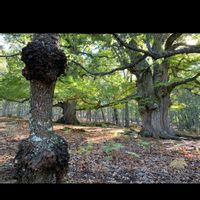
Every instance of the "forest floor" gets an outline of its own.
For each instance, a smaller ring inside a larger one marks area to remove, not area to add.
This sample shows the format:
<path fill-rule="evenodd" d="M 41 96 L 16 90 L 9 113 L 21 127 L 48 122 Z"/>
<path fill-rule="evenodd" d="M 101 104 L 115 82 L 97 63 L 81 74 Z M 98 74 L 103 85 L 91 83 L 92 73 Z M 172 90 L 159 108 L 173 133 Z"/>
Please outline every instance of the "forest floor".
<path fill-rule="evenodd" d="M 55 124 L 54 129 L 58 134 L 66 138 L 68 142 L 70 155 L 69 170 L 65 178 L 65 183 L 200 183 L 200 140 L 183 140 L 179 141 L 171 140 L 158 140 L 150 138 L 141 138 L 137 133 L 138 127 L 131 127 L 136 131 L 130 131 L 130 129 L 111 127 L 79 126 L 75 126 Z M 10 118 L 0 117 L 0 183 L 13 183 L 17 182 L 12 177 L 12 173 L 13 165 L 12 161 L 17 151 L 18 144 L 20 140 L 29 136 L 27 121 L 15 118 Z"/>

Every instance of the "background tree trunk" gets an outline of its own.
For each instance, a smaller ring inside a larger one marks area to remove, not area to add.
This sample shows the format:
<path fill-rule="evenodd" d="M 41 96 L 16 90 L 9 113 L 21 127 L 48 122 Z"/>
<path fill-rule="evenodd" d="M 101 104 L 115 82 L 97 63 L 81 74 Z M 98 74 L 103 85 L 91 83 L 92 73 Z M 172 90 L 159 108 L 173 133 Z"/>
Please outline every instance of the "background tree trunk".
<path fill-rule="evenodd" d="M 61 106 L 63 110 L 63 115 L 57 122 L 63 123 L 64 124 L 68 124 L 75 125 L 80 124 L 80 123 L 77 118 L 76 115 L 76 101 L 74 100 L 69 100 L 65 102 L 63 102 L 62 101 Z"/>
<path fill-rule="evenodd" d="M 5 100 L 3 103 L 2 114 L 3 116 L 7 116 L 7 109 L 9 102 Z"/>
<path fill-rule="evenodd" d="M 129 127 L 130 122 L 129 115 L 129 109 L 128 102 L 126 102 L 125 105 L 125 127 Z"/>
<path fill-rule="evenodd" d="M 21 116 L 22 112 L 22 104 L 20 103 L 18 103 L 17 108 L 17 117 L 21 117 L 22 115 Z"/>
<path fill-rule="evenodd" d="M 114 121 L 116 125 L 120 126 L 119 118 L 117 108 L 113 107 L 113 113 Z"/>
<path fill-rule="evenodd" d="M 92 116 L 91 109 L 89 109 L 86 114 L 86 118 L 88 118 L 86 120 L 90 122 L 92 121 Z"/>
<path fill-rule="evenodd" d="M 103 122 L 106 123 L 106 120 L 103 109 L 101 107 L 101 111 Z"/>
<path fill-rule="evenodd" d="M 154 68 L 154 76 L 153 76 L 149 66 L 143 73 L 138 76 L 137 83 L 137 90 L 140 97 L 138 103 L 140 113 L 142 120 L 142 127 L 141 136 L 147 136 L 159 138 L 171 138 L 175 136 L 174 131 L 170 128 L 168 115 L 169 109 L 170 103 L 171 105 L 170 98 L 170 93 L 165 85 L 164 85 L 168 79 L 167 74 L 167 66 L 163 67 L 163 65 L 155 65 Z M 161 83 L 161 86 L 157 85 L 157 83 Z"/>

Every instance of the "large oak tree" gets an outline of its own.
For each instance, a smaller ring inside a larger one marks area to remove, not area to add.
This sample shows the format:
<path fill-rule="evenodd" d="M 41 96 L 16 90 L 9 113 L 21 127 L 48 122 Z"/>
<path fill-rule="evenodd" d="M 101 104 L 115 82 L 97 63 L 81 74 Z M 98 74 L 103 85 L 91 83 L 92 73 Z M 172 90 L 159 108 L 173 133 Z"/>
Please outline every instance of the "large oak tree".
<path fill-rule="evenodd" d="M 199 69 L 196 74 L 191 77 L 186 77 L 183 79 L 178 81 L 170 82 L 170 76 L 169 78 L 170 68 L 176 68 L 176 66 L 170 65 L 170 59 L 172 56 L 195 53 L 200 53 L 200 46 L 197 45 L 193 46 L 188 45 L 179 38 L 183 35 L 181 33 L 165 34 L 158 33 L 160 34 L 150 34 L 138 35 L 141 37 L 140 42 L 144 48 L 138 47 L 140 46 L 136 36 L 132 36 L 129 41 L 130 42 L 126 42 L 117 34 L 113 34 L 115 38 L 121 46 L 125 47 L 126 52 L 128 49 L 128 54 L 130 58 L 130 63 L 128 67 L 129 71 L 136 76 L 137 80 L 136 79 L 137 95 L 135 99 L 138 101 L 139 110 L 142 120 L 142 129 L 141 134 L 144 136 L 148 136 L 164 138 L 174 138 L 175 134 L 174 130 L 170 126 L 168 112 L 169 114 L 169 108 L 171 104 L 170 95 L 174 88 L 181 85 L 186 84 L 197 79 L 200 75 Z M 148 57 L 152 58 L 151 64 L 147 59 Z M 198 65 L 198 61 L 194 64 Z"/>

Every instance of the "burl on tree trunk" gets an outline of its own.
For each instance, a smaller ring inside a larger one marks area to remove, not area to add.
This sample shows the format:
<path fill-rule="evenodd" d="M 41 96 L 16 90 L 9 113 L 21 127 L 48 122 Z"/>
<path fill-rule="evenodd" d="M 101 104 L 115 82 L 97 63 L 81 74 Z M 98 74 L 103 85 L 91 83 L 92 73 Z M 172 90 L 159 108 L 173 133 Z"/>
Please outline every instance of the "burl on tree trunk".
<path fill-rule="evenodd" d="M 58 43 L 58 34 L 35 34 L 31 43 L 29 43 L 26 47 L 22 49 L 22 60 L 26 65 L 22 72 L 23 76 L 28 80 L 30 80 L 31 95 L 30 100 L 30 108 L 31 106 L 29 123 L 30 131 L 30 136 L 26 139 L 21 141 L 19 145 L 19 150 L 14 160 L 14 164 L 16 172 L 15 176 L 19 183 L 60 183 L 67 172 L 69 156 L 67 142 L 61 136 L 57 135 L 53 132 L 52 115 L 53 94 L 57 78 L 64 73 L 66 66 L 66 57 L 62 50 L 60 50 Z"/>

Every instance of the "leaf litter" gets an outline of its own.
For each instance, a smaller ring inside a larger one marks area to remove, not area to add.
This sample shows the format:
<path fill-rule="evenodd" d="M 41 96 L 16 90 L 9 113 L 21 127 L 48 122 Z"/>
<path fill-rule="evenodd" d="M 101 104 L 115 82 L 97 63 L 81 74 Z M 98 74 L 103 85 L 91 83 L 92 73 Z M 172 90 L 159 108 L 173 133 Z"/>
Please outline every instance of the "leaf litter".
<path fill-rule="evenodd" d="M 200 140 L 181 141 L 169 140 L 158 140 L 150 138 L 142 138 L 133 134 L 124 134 L 128 130 L 121 128 L 110 128 L 100 127 L 78 126 L 55 124 L 54 127 L 55 131 L 66 139 L 69 145 L 70 158 L 69 165 L 69 170 L 64 179 L 64 183 L 139 183 L 200 183 L 200 155 L 199 151 L 200 145 Z M 26 138 L 29 134 L 27 121 L 23 120 L 0 117 L 0 183 L 13 183 L 17 182 L 13 178 L 13 159 L 17 151 L 17 147 L 20 140 Z"/>

